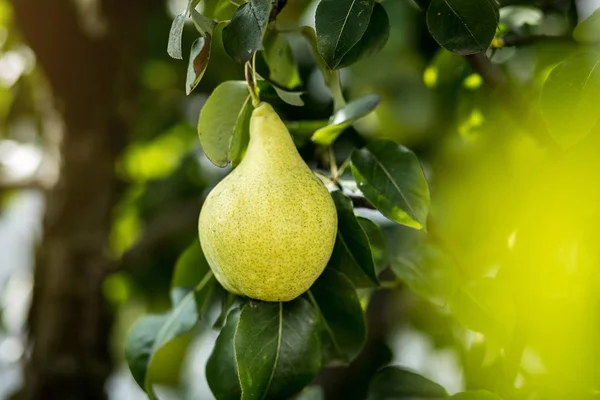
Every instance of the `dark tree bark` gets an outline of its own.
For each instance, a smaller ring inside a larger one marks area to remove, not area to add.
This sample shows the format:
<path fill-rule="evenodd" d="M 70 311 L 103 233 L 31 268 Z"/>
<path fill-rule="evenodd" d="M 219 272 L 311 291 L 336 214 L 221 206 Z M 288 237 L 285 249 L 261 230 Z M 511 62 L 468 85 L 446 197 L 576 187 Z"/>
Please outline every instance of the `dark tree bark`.
<path fill-rule="evenodd" d="M 39 251 L 34 280 L 34 290 L 29 319 L 29 337 L 31 352 L 25 367 L 25 384 L 20 398 L 29 399 L 93 400 L 106 398 L 103 386 L 113 366 L 108 347 L 112 319 L 101 290 L 103 279 L 112 266 L 107 252 L 112 209 L 118 199 L 121 186 L 114 173 L 115 161 L 123 149 L 133 117 L 136 75 L 136 55 L 140 8 L 138 0 L 99 0 L 99 26 L 105 28 L 90 32 L 89 25 L 72 0 L 13 0 L 17 26 L 33 50 L 51 88 L 55 106 L 62 117 L 64 128 L 61 149 L 61 173 L 57 185 L 48 193 L 43 238 Z"/>

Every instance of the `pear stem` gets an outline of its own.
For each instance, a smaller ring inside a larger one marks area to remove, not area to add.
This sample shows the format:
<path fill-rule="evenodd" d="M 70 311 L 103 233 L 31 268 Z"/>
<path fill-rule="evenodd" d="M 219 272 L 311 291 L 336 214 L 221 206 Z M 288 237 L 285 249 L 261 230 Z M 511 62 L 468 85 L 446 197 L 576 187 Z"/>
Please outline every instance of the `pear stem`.
<path fill-rule="evenodd" d="M 253 72 L 254 78 L 254 79 L 251 77 L 250 72 L 250 63 L 246 61 L 245 68 L 245 76 L 249 91 L 252 101 L 253 106 L 256 107 L 260 104 L 260 100 L 257 93 L 256 86 L 256 78 L 254 73 Z"/>

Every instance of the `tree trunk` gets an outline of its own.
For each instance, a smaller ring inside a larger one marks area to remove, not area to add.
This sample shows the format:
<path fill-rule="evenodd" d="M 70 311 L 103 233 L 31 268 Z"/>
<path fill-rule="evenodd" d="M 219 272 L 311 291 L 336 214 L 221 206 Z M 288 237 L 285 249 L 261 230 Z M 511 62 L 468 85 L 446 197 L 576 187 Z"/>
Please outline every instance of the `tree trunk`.
<path fill-rule="evenodd" d="M 112 367 L 108 344 L 112 319 L 102 294 L 102 282 L 112 265 L 108 255 L 108 240 L 112 210 L 119 197 L 120 184 L 114 173 L 115 160 L 123 150 L 131 123 L 135 90 L 131 87 L 136 81 L 136 54 L 140 12 L 137 0 L 98 0 L 99 9 L 95 19 L 88 18 L 95 13 L 76 8 L 77 2 L 68 0 L 12 0 L 18 27 L 26 40 L 36 54 L 38 63 L 51 87 L 55 106 L 63 119 L 64 131 L 62 136 L 60 177 L 56 186 L 48 193 L 43 237 L 36 266 L 32 304 L 29 316 L 29 336 L 31 352 L 25 367 L 25 380 L 22 399 L 94 400 L 107 398 L 103 387 Z"/>

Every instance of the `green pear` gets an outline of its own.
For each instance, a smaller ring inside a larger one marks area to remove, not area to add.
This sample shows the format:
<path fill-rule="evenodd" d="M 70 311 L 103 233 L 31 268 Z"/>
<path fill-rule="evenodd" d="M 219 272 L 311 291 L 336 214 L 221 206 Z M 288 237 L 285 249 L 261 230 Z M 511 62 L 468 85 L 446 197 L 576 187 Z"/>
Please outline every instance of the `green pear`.
<path fill-rule="evenodd" d="M 253 111 L 250 121 L 250 138 L 247 151 L 241 163 L 210 192 L 201 210 L 199 221 L 199 238 L 206 258 L 217 280 L 230 292 L 265 301 L 290 301 L 307 291 L 324 269 L 332 253 L 337 232 L 337 215 L 334 203 L 327 189 L 302 160 L 285 125 L 269 104 L 263 102 Z"/>

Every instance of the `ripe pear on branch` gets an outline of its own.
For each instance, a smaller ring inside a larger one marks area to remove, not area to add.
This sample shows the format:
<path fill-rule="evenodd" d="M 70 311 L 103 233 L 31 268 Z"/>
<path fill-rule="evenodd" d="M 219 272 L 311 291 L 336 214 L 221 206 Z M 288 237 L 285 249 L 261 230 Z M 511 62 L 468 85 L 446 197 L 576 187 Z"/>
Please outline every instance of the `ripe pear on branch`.
<path fill-rule="evenodd" d="M 335 206 L 327 189 L 302 160 L 285 125 L 270 105 L 264 102 L 255 107 L 250 120 L 250 139 L 247 151 L 241 163 L 209 193 L 201 211 L 199 221 L 199 238 L 206 258 L 218 281 L 230 292 L 265 301 L 290 301 L 307 291 L 323 271 L 332 253 L 337 232 L 337 216 Z"/>

